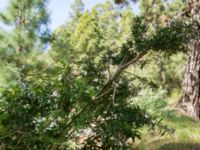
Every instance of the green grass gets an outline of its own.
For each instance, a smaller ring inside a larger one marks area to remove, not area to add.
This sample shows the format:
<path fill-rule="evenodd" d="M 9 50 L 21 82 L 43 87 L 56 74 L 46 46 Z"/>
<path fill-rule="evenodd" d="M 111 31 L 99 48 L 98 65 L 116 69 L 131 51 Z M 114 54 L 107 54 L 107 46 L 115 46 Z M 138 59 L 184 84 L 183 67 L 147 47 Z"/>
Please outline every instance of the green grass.
<path fill-rule="evenodd" d="M 169 100 L 168 105 L 164 108 L 163 112 L 163 116 L 164 118 L 163 123 L 175 129 L 175 133 L 173 135 L 165 134 L 164 136 L 160 136 L 158 132 L 157 131 L 153 131 L 149 132 L 145 129 L 142 129 L 142 134 L 143 132 L 142 139 L 140 140 L 136 140 L 133 147 L 136 150 L 200 150 L 200 121 L 198 121 L 189 117 L 176 108 L 175 105 L 177 103 L 179 95 L 175 94 L 175 97 L 173 94 Z"/>
<path fill-rule="evenodd" d="M 170 118 L 166 118 L 164 122 L 162 122 L 166 124 L 169 126 L 174 128 L 175 129 L 175 133 L 173 135 L 169 135 L 167 134 L 163 136 L 160 136 L 156 131 L 148 132 L 145 129 L 143 132 L 142 140 L 138 140 L 134 143 L 135 149 L 142 150 L 166 150 L 164 149 L 174 150 L 178 149 L 179 150 L 200 150 L 200 122 L 192 119 L 189 117 L 181 115 L 176 112 L 174 117 Z"/>

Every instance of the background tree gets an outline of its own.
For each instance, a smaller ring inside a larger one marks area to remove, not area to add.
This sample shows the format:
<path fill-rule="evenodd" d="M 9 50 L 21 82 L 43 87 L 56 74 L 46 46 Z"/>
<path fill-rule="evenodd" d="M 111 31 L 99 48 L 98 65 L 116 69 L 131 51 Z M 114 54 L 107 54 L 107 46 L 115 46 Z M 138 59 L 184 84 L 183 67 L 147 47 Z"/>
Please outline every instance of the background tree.
<path fill-rule="evenodd" d="M 48 30 L 46 26 L 48 22 L 48 15 L 46 9 L 47 1 L 33 0 L 35 1 L 21 0 L 19 1 L 13 0 L 9 4 L 8 8 L 5 12 L 0 14 L 1 20 L 5 25 L 9 26 L 11 31 L 3 35 L 3 37 L 6 41 L 7 44 L 1 45 L 1 50 L 4 54 L 3 56 L 6 63 L 11 66 L 10 68 L 16 72 L 12 77 L 12 83 L 8 87 L 3 90 L 1 97 L 1 116 L 0 114 L 2 129 L 0 134 L 1 136 L 1 141 L 5 147 L 2 149 L 10 149 L 15 144 L 18 149 L 24 148 L 29 149 L 32 142 L 35 143 L 38 141 L 33 141 L 30 137 L 36 135 L 34 130 L 32 130 L 33 126 L 33 122 L 34 117 L 41 113 L 42 107 L 40 101 L 37 97 L 31 90 L 31 81 L 28 75 L 34 72 L 38 72 L 41 67 L 45 63 L 39 60 L 39 55 L 41 55 L 44 50 L 44 45 L 47 41 L 49 37 Z"/>

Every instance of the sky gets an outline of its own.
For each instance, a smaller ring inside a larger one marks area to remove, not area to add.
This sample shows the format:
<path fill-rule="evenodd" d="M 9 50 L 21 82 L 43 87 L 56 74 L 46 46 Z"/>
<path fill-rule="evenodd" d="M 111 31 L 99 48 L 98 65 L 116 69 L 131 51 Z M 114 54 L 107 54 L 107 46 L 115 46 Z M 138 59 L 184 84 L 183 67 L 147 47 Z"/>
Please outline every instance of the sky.
<path fill-rule="evenodd" d="M 50 14 L 50 19 L 51 21 L 49 25 L 50 29 L 53 30 L 57 28 L 59 26 L 66 22 L 66 21 L 69 17 L 70 7 L 74 1 L 75 0 L 49 0 L 48 9 L 48 10 Z M 95 5 L 98 3 L 103 3 L 106 1 L 104 0 L 83 0 L 83 1 L 85 5 L 85 9 L 89 9 L 89 10 Z M 6 8 L 10 0 L 0 0 L 0 11 L 2 11 L 6 10 Z M 137 5 L 133 5 L 133 9 L 135 13 L 139 12 L 139 9 Z M 0 27 L 5 27 L 1 24 L 3 23 L 0 23 Z"/>

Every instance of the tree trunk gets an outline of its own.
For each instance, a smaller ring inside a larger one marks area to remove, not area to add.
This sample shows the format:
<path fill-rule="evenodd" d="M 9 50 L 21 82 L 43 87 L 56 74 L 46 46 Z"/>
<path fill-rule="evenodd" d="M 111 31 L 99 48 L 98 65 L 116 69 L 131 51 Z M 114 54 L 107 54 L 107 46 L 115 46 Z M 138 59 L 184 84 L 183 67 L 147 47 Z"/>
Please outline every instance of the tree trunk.
<path fill-rule="evenodd" d="M 179 106 L 189 115 L 195 118 L 200 119 L 200 41 L 199 39 L 194 41 L 194 45 L 188 57 L 188 61 L 186 67 L 183 83 L 182 88 L 182 96 L 179 102 Z"/>
<path fill-rule="evenodd" d="M 179 106 L 184 110 L 188 113 L 187 114 L 195 118 L 200 119 L 200 40 L 198 37 L 194 42 L 194 44 L 189 56 L 187 64 L 184 78 L 182 88 L 183 91 L 182 96 L 179 102 Z M 198 26 L 197 32 L 200 32 L 200 0 L 190 0 L 186 7 L 185 16 L 192 21 L 196 22 Z"/>

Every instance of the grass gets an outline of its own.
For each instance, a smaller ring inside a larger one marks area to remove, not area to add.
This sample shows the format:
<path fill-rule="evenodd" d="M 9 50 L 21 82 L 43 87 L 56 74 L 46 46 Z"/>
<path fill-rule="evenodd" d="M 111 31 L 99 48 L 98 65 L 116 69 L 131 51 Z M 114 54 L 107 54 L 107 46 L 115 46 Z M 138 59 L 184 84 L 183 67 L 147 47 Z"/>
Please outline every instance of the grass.
<path fill-rule="evenodd" d="M 136 140 L 134 144 L 133 149 L 138 150 L 200 150 L 200 121 L 198 121 L 186 115 L 176 108 L 175 105 L 177 103 L 178 99 L 179 96 L 173 94 L 169 100 L 168 105 L 164 108 L 163 113 L 164 120 L 163 123 L 175 129 L 175 133 L 173 135 L 165 134 L 164 136 L 160 136 L 158 132 L 156 131 L 149 132 L 145 129 L 142 129 L 143 135 L 141 140 Z"/>

